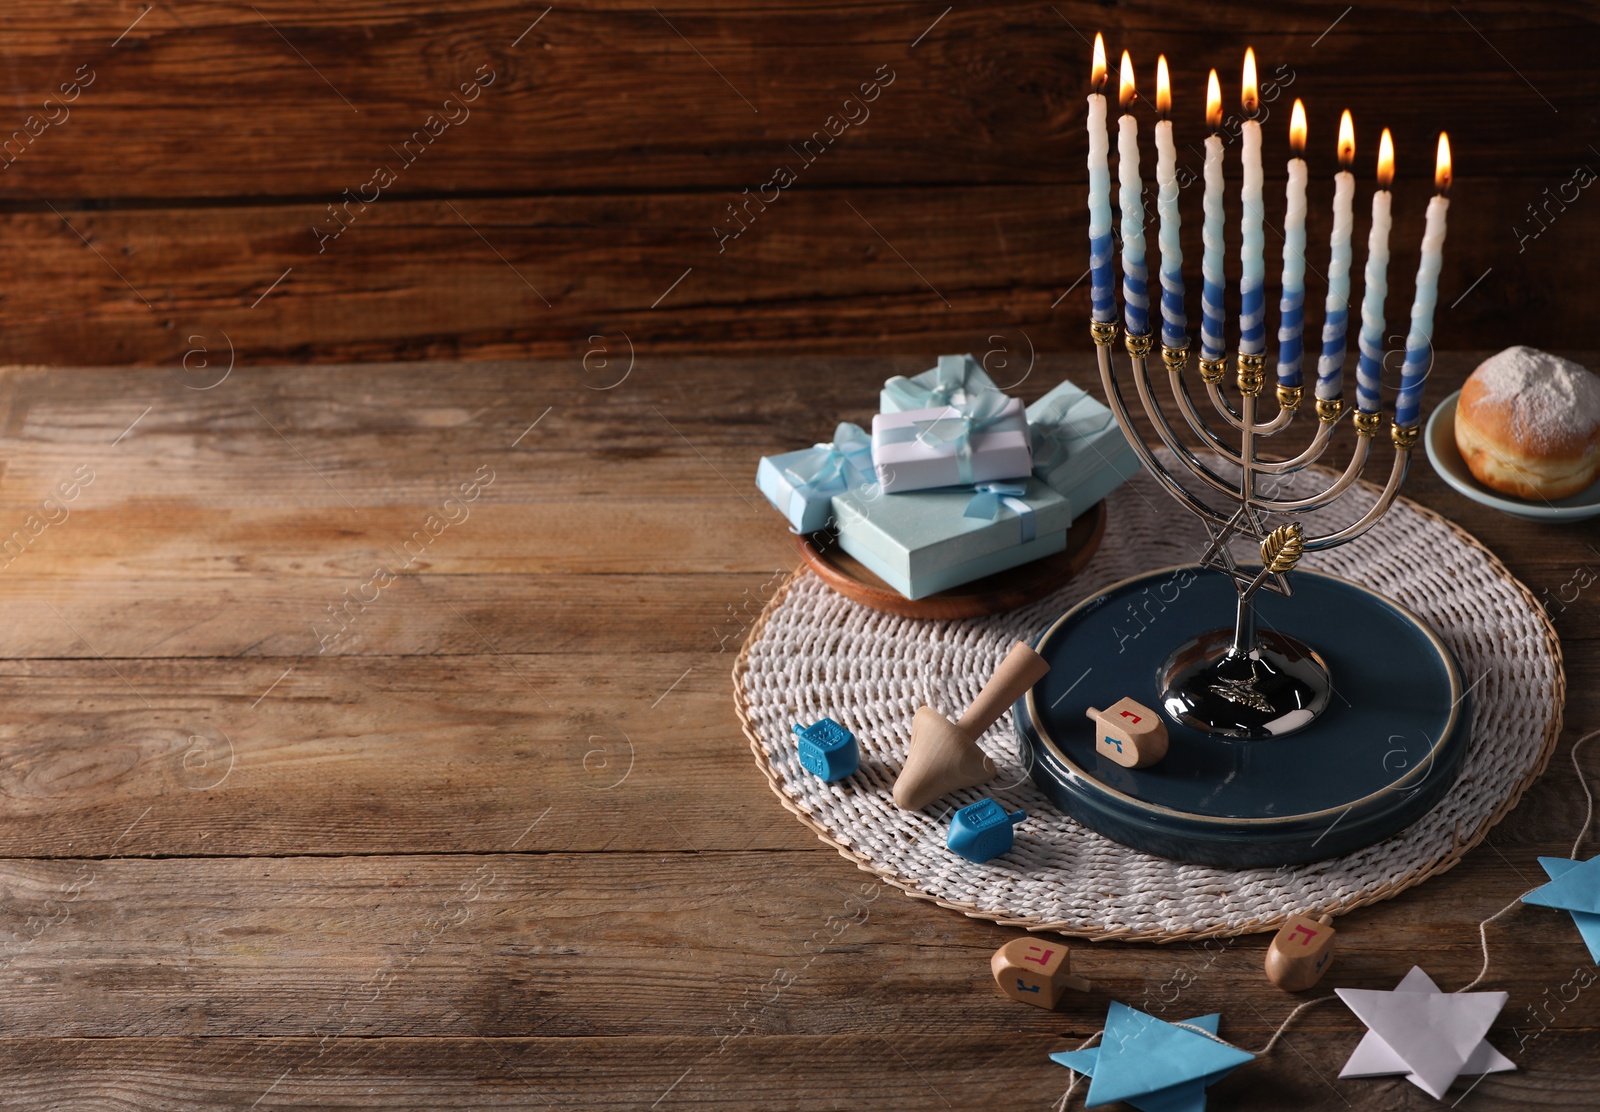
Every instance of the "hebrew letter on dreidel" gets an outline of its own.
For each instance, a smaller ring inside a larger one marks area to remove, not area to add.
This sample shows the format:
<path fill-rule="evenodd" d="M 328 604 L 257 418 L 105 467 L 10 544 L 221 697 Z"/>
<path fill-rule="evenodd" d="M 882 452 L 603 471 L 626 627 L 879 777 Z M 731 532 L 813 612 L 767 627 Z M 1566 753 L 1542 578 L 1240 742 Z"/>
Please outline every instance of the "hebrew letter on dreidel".
<path fill-rule="evenodd" d="M 954 790 L 987 782 L 996 774 L 993 764 L 977 745 L 977 738 L 1049 670 L 1049 665 L 1025 643 L 1018 641 L 956 724 L 928 707 L 919 708 L 914 717 L 907 759 L 893 790 L 894 802 L 903 809 L 915 810 Z"/>

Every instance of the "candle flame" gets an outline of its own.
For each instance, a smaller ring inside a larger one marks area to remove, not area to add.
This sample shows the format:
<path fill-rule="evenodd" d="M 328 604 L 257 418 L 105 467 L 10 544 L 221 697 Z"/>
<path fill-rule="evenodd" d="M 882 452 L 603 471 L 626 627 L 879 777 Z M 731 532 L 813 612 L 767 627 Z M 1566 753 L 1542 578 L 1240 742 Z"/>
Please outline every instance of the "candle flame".
<path fill-rule="evenodd" d="M 1380 189 L 1388 189 L 1392 183 L 1394 174 L 1394 164 L 1395 158 L 1392 138 L 1389 128 L 1384 128 L 1380 140 L 1377 170 L 1377 184 Z"/>
<path fill-rule="evenodd" d="M 1107 63 L 1103 35 L 1097 31 L 1093 46 L 1092 83 L 1092 89 L 1097 93 L 1103 89 L 1107 76 Z"/>
<path fill-rule="evenodd" d="M 1206 120 L 1209 127 L 1215 132 L 1220 128 L 1222 121 L 1222 100 L 1219 80 L 1216 69 L 1211 69 L 1208 78 L 1206 102 Z"/>
<path fill-rule="evenodd" d="M 1452 181 L 1452 160 L 1449 142 L 1447 133 L 1441 132 L 1438 145 L 1435 178 L 1436 189 L 1442 194 L 1448 194 Z"/>
<path fill-rule="evenodd" d="M 1304 154 L 1307 136 L 1307 124 L 1305 111 L 1302 101 L 1297 97 L 1293 106 L 1290 128 L 1290 143 L 1293 154 L 1298 157 Z"/>
<path fill-rule="evenodd" d="M 1243 75 L 1241 95 L 1241 101 L 1244 111 L 1250 115 L 1255 115 L 1259 108 L 1259 96 L 1256 59 L 1252 48 L 1247 47 L 1243 67 Z"/>
<path fill-rule="evenodd" d="M 1126 110 L 1136 97 L 1136 93 L 1134 73 L 1130 55 L 1125 49 L 1122 54 L 1120 66 L 1120 79 L 1119 104 Z"/>
<path fill-rule="evenodd" d="M 1165 120 L 1171 111 L 1171 94 L 1169 73 L 1167 60 L 1164 55 L 1158 56 L 1156 106 L 1160 116 Z"/>
<path fill-rule="evenodd" d="M 1343 170 L 1349 170 L 1353 165 L 1355 150 L 1355 141 L 1352 114 L 1347 108 L 1342 114 L 1340 122 L 1338 138 L 1338 159 Z"/>

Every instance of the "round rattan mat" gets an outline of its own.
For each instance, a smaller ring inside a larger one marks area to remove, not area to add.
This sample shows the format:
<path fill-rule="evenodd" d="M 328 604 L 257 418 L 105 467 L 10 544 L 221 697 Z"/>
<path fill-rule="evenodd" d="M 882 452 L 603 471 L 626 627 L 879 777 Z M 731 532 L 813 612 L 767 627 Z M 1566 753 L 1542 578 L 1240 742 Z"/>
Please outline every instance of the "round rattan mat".
<path fill-rule="evenodd" d="M 1526 588 L 1480 543 L 1434 512 L 1401 498 L 1377 527 L 1353 543 L 1307 556 L 1302 565 L 1353 580 L 1397 600 L 1430 622 L 1455 654 L 1472 695 L 1473 739 L 1462 775 L 1438 806 L 1401 834 L 1354 853 L 1301 866 L 1233 871 L 1151 857 L 1115 843 L 1062 816 L 1027 777 L 1009 712 L 979 740 L 1000 771 L 994 782 L 953 794 L 920 812 L 900 811 L 889 794 L 906 754 L 912 715 L 925 704 L 955 715 L 971 701 L 1016 637 L 1030 637 L 1070 606 L 1117 581 L 1151 568 L 1196 560 L 1207 542 L 1203 529 L 1142 474 L 1110 496 L 1108 530 L 1100 551 L 1073 582 L 1028 606 L 988 618 L 938 622 L 895 617 L 849 602 L 807 571 L 796 571 L 763 612 L 733 667 L 735 702 L 757 762 L 782 804 L 848 859 L 915 897 L 1002 924 L 1095 939 L 1169 941 L 1264 932 L 1295 912 L 1338 914 L 1385 899 L 1451 867 L 1510 810 L 1550 760 L 1560 729 L 1566 682 L 1559 643 L 1547 617 Z M 963 861 L 944 847 L 949 811 L 986 797 L 1029 814 L 1010 853 L 979 866 Z M 831 716 L 853 731 L 861 747 L 861 768 L 851 779 L 828 785 L 801 769 L 791 725 Z M 1344 525 L 1373 503 L 1377 489 L 1361 483 L 1334 507 L 1304 518 L 1308 535 Z M 1286 483 L 1282 496 L 1305 496 L 1330 481 L 1329 472 L 1310 467 Z"/>

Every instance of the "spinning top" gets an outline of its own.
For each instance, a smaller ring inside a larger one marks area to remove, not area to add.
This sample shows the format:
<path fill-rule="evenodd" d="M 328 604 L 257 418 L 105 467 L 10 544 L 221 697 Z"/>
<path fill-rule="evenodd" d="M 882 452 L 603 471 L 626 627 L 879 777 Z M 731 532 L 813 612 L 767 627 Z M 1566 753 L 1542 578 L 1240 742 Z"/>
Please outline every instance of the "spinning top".
<path fill-rule="evenodd" d="M 1315 920 L 1305 915 L 1295 915 L 1290 918 L 1274 937 L 1266 954 L 1265 967 L 1268 978 L 1277 986 L 1289 992 L 1298 992 L 1311 988 L 1318 982 L 1330 963 L 1334 947 L 1335 932 L 1327 915 Z"/>
<path fill-rule="evenodd" d="M 1104 710 L 1090 707 L 1085 715 L 1096 723 L 1096 750 L 1117 764 L 1128 768 L 1143 768 L 1160 761 L 1168 750 L 1168 736 L 1165 726 L 1155 712 L 1130 698 L 1123 698 Z"/>
<path fill-rule="evenodd" d="M 918 809 L 954 790 L 987 782 L 996 774 L 993 764 L 977 745 L 975 740 L 1050 669 L 1048 663 L 1026 644 L 1018 641 L 956 724 L 928 707 L 919 708 L 915 714 L 907 760 L 893 787 L 894 802 L 903 809 Z"/>
<path fill-rule="evenodd" d="M 985 799 L 956 811 L 947 834 L 947 848 L 974 863 L 980 864 L 1009 852 L 1014 844 L 1013 827 L 1025 821 L 1028 815 L 1023 811 L 1008 812 L 992 799 Z"/>
<path fill-rule="evenodd" d="M 991 957 L 991 971 L 999 988 L 1010 998 L 1048 1009 L 1055 1007 L 1066 988 L 1086 993 L 1092 989 L 1091 982 L 1071 975 L 1068 948 L 1058 942 L 1045 942 L 1035 938 L 1025 937 L 1012 940 L 997 950 Z"/>

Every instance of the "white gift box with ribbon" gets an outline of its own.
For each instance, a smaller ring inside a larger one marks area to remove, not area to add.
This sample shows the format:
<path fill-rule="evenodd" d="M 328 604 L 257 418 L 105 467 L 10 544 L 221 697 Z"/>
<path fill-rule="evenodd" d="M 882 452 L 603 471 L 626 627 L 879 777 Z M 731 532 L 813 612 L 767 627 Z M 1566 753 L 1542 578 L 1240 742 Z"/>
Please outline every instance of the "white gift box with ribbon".
<path fill-rule="evenodd" d="M 875 415 L 872 424 L 872 454 L 883 491 L 889 493 L 1025 478 L 1033 468 L 1027 417 L 1020 400 L 989 391 L 963 404 Z"/>

